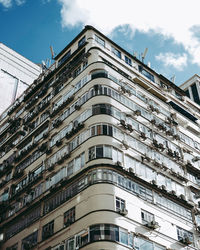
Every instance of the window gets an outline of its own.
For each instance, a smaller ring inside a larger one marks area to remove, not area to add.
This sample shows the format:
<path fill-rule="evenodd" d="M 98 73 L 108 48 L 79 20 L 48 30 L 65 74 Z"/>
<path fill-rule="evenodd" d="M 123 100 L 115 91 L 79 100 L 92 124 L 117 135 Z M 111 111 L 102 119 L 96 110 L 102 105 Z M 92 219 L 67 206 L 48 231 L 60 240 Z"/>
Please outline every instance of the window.
<path fill-rule="evenodd" d="M 35 135 L 34 142 L 37 142 L 42 139 L 44 134 L 48 132 L 48 127 L 45 127 L 44 129 Z"/>
<path fill-rule="evenodd" d="M 92 71 L 91 75 L 91 79 L 102 78 L 100 77 L 104 78 L 107 78 L 108 76 L 108 74 L 105 70 L 101 69 L 103 70 L 98 70 Z"/>
<path fill-rule="evenodd" d="M 115 199 L 116 203 L 115 202 L 116 207 L 116 211 L 119 211 L 125 209 L 126 205 L 125 207 L 125 200 L 122 199 L 118 197 L 116 197 L 116 201 Z"/>
<path fill-rule="evenodd" d="M 119 228 L 116 226 L 108 224 L 99 224 L 91 226 L 90 227 L 90 240 L 91 242 L 101 240 L 108 240 L 119 241 Z"/>
<path fill-rule="evenodd" d="M 195 217 L 195 221 L 198 228 L 200 225 L 200 215 L 196 215 Z"/>
<path fill-rule="evenodd" d="M 92 106 L 93 115 L 104 114 L 111 115 L 112 113 L 112 106 L 108 104 L 97 104 Z"/>
<path fill-rule="evenodd" d="M 90 226 L 90 242 L 98 241 L 101 240 L 105 240 L 116 241 L 128 246 L 133 247 L 133 238 L 132 234 L 129 234 L 127 230 L 121 228 L 115 225 L 107 224 L 95 224 L 97 225 Z"/>
<path fill-rule="evenodd" d="M 174 213 L 186 219 L 191 221 L 192 219 L 191 210 L 187 209 L 182 206 L 181 206 L 174 202 L 156 193 L 155 196 L 155 201 L 157 205 L 158 206 L 162 208 L 168 210 L 166 211 Z"/>
<path fill-rule="evenodd" d="M 157 244 L 153 242 L 151 242 L 145 239 L 138 237 L 136 237 L 134 241 L 135 245 L 134 243 L 134 246 L 136 250 L 166 250 L 166 248 Z"/>
<path fill-rule="evenodd" d="M 184 91 L 187 97 L 188 95 L 189 99 L 190 97 L 189 89 L 188 89 Z"/>
<path fill-rule="evenodd" d="M 90 241 L 93 242 L 94 241 L 102 239 L 101 238 L 100 224 L 96 225 L 90 226 Z"/>
<path fill-rule="evenodd" d="M 91 136 L 100 135 L 104 135 L 113 136 L 113 127 L 111 125 L 103 124 L 99 124 L 97 125 L 91 126 L 90 129 L 90 134 Z"/>
<path fill-rule="evenodd" d="M 141 73 L 149 79 L 154 82 L 155 80 L 154 81 L 154 76 L 143 68 L 144 67 L 139 65 L 139 72 Z"/>
<path fill-rule="evenodd" d="M 115 159 L 117 163 L 116 157 L 119 161 L 121 160 L 120 153 L 116 152 L 118 150 L 116 150 L 110 146 L 106 145 L 97 145 L 97 146 L 89 148 L 88 155 L 89 160 L 92 160 L 98 158 L 108 158 L 112 159 L 112 155 Z M 118 156 L 115 156 L 116 153 L 118 153 Z"/>
<path fill-rule="evenodd" d="M 95 34 L 95 41 L 101 45 L 101 46 L 105 47 L 105 41 L 101 38 Z"/>
<path fill-rule="evenodd" d="M 10 238 L 27 227 L 32 224 L 32 223 L 40 218 L 40 212 L 41 208 L 39 207 L 35 208 L 35 209 L 24 216 L 23 220 L 18 220 L 7 228 L 6 233 L 6 239 L 8 239 Z"/>
<path fill-rule="evenodd" d="M 71 238 L 67 240 L 66 241 L 66 250 L 75 250 L 75 245 L 74 247 L 75 243 L 75 240 L 73 236 L 72 238 Z"/>
<path fill-rule="evenodd" d="M 120 51 L 113 47 L 112 46 L 112 51 L 115 55 L 121 59 L 121 52 Z"/>
<path fill-rule="evenodd" d="M 150 222 L 151 222 L 155 220 L 154 215 L 146 211 L 142 210 L 141 213 L 142 224 L 146 225 L 147 224 Z"/>
<path fill-rule="evenodd" d="M 54 231 L 54 221 L 52 221 L 47 224 L 43 226 L 42 231 L 42 240 L 44 240 L 48 238 L 53 235 Z"/>
<path fill-rule="evenodd" d="M 125 61 L 128 65 L 132 66 L 132 62 L 131 59 L 126 56 L 125 57 Z"/>
<path fill-rule="evenodd" d="M 58 62 L 58 67 L 60 65 L 64 62 L 69 58 L 71 54 L 71 50 L 69 50 Z"/>
<path fill-rule="evenodd" d="M 64 214 L 64 225 L 67 227 L 73 223 L 75 222 L 75 207 L 72 208 L 66 212 Z"/>
<path fill-rule="evenodd" d="M 81 247 L 88 243 L 88 230 L 84 230 L 80 232 L 79 232 L 77 236 L 76 234 L 76 249 L 80 249 L 78 248 Z"/>
<path fill-rule="evenodd" d="M 195 84 L 191 85 L 192 94 L 193 98 L 196 103 L 200 104 L 200 101 L 198 92 L 196 84 L 194 83 Z"/>
<path fill-rule="evenodd" d="M 50 249 L 52 250 L 64 250 L 64 244 L 65 243 L 61 244 L 55 246 Z"/>
<path fill-rule="evenodd" d="M 40 120 L 41 123 L 49 117 L 49 113 L 50 112 L 46 111 L 41 115 Z"/>
<path fill-rule="evenodd" d="M 197 120 L 197 118 L 181 107 L 172 101 L 169 102 L 169 103 L 174 109 L 180 113 L 185 117 L 192 121 L 192 122 L 196 122 Z"/>
<path fill-rule="evenodd" d="M 193 233 L 190 232 L 184 229 L 177 226 L 177 234 L 178 240 L 182 242 L 183 243 L 188 243 L 188 245 L 190 241 L 191 243 L 189 244 L 193 243 L 194 239 L 193 238 Z"/>
<path fill-rule="evenodd" d="M 6 248 L 6 250 L 18 250 L 18 243 L 15 244 L 11 246 Z"/>
<path fill-rule="evenodd" d="M 31 249 L 37 244 L 38 238 L 38 231 L 35 231 L 35 232 L 31 234 L 22 240 L 22 249 L 20 250 L 26 250 Z"/>
<path fill-rule="evenodd" d="M 80 66 L 74 71 L 73 76 L 74 78 L 78 76 L 81 72 L 81 66 Z"/>
<path fill-rule="evenodd" d="M 8 182 L 9 180 L 10 182 L 11 176 L 11 172 L 9 172 L 6 176 L 5 180 Z"/>
<path fill-rule="evenodd" d="M 84 61 L 86 62 L 83 62 L 83 70 L 87 67 L 88 63 L 88 61 Z"/>
<path fill-rule="evenodd" d="M 80 40 L 79 40 L 78 44 L 78 48 L 82 46 L 86 41 L 86 37 L 85 36 Z"/>

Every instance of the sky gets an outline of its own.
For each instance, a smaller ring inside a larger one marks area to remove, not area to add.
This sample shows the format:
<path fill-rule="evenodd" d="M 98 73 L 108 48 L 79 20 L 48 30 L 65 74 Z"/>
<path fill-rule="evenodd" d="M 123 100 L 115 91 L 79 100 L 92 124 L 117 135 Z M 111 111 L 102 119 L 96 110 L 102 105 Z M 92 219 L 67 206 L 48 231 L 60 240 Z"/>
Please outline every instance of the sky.
<path fill-rule="evenodd" d="M 199 14 L 200 4 L 199 0 L 131 0 L 28 0 L 0 0 L 0 21 L 1 25 L 0 34 L 0 41 L 32 61 L 38 63 L 51 59 L 50 46 L 52 46 L 56 55 L 83 29 L 85 25 L 92 25 L 126 50 L 132 54 L 136 53 L 138 58 L 141 59 L 141 55 L 147 47 L 148 48 L 145 63 L 150 62 L 152 69 L 170 79 L 175 75 L 175 84 L 179 85 L 195 74 L 200 74 L 200 19 Z"/>

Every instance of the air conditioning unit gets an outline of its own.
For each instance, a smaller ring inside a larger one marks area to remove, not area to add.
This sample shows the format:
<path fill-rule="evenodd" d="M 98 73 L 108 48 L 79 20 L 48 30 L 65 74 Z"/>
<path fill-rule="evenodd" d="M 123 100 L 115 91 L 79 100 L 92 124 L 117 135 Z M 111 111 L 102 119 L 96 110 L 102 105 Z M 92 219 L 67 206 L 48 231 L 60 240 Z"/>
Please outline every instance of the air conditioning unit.
<path fill-rule="evenodd" d="M 146 156 L 146 153 L 144 157 L 142 157 L 142 161 L 144 161 L 144 160 L 148 162 L 151 162 L 151 158 L 147 155 Z"/>
<path fill-rule="evenodd" d="M 155 186 L 157 186 L 157 182 L 154 180 L 153 180 L 149 182 L 151 183 L 151 184 Z"/>
<path fill-rule="evenodd" d="M 139 116 L 141 115 L 141 111 L 140 110 L 136 110 L 135 112 L 134 110 L 134 115 Z"/>
<path fill-rule="evenodd" d="M 167 87 L 165 84 L 161 84 L 163 85 L 160 85 L 161 89 L 165 90 L 166 92 L 168 88 Z"/>
<path fill-rule="evenodd" d="M 143 141 L 145 141 L 147 138 L 146 134 L 143 132 L 141 132 L 140 135 L 140 139 Z"/>
<path fill-rule="evenodd" d="M 180 140 L 180 136 L 178 134 L 174 134 L 173 137 L 175 140 Z"/>
<path fill-rule="evenodd" d="M 117 166 L 122 167 L 122 162 L 118 161 L 116 163 Z"/>
<path fill-rule="evenodd" d="M 185 195 L 181 194 L 179 197 L 181 200 L 186 201 L 186 199 Z"/>
<path fill-rule="evenodd" d="M 153 221 L 147 223 L 146 226 L 151 229 L 156 229 L 160 227 L 158 223 L 158 221 L 157 223 L 154 219 Z"/>
<path fill-rule="evenodd" d="M 149 122 L 153 125 L 157 124 L 156 123 L 156 120 L 154 119 L 153 119 Z"/>
<path fill-rule="evenodd" d="M 120 208 L 119 213 L 122 215 L 127 215 L 128 214 L 128 210 L 125 208 L 121 209 Z"/>
<path fill-rule="evenodd" d="M 158 146 L 159 151 L 164 151 L 165 149 L 165 145 L 163 143 L 159 143 Z"/>
<path fill-rule="evenodd" d="M 127 128 L 131 133 L 133 130 L 133 128 L 131 124 L 127 124 Z"/>
<path fill-rule="evenodd" d="M 175 190 L 171 190 L 169 193 L 175 196 L 176 196 L 176 191 Z"/>
<path fill-rule="evenodd" d="M 163 185 L 161 187 L 162 190 L 166 191 L 166 187 L 167 186 Z"/>
<path fill-rule="evenodd" d="M 160 168 L 161 166 L 161 164 L 155 159 L 153 162 L 153 163 L 155 166 Z"/>
<path fill-rule="evenodd" d="M 124 128 L 126 125 L 126 124 L 125 120 L 121 119 L 120 122 L 120 126 L 121 124 Z"/>
<path fill-rule="evenodd" d="M 185 237 L 179 240 L 179 241 L 184 244 L 187 245 L 193 244 L 192 243 L 192 241 L 188 238 L 190 237 Z"/>
<path fill-rule="evenodd" d="M 129 167 L 129 172 L 134 173 L 135 173 L 134 169 L 131 167 Z"/>
<path fill-rule="evenodd" d="M 192 160 L 192 162 L 195 162 L 200 161 L 200 157 L 199 156 L 195 156 Z"/>

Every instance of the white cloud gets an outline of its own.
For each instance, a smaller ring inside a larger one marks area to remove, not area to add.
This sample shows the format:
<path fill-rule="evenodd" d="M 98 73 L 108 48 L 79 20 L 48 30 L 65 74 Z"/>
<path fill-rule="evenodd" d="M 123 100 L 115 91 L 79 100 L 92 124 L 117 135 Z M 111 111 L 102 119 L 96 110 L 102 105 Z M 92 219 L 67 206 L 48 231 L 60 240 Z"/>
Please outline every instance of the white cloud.
<path fill-rule="evenodd" d="M 196 63 L 200 66 L 200 42 L 198 38 L 193 35 L 192 28 L 200 25 L 199 13 L 200 1 L 198 0 L 186 0 L 178 1 L 170 0 L 166 1 L 156 0 L 122 0 L 103 0 L 99 1 L 91 0 L 57 0 L 61 5 L 62 26 L 75 26 L 80 23 L 84 25 L 88 24 L 92 25 L 103 32 L 109 35 L 117 26 L 128 24 L 133 31 L 138 30 L 142 32 L 153 32 L 162 34 L 167 38 L 173 38 L 176 43 L 183 45 L 187 53 L 191 54 L 192 63 Z"/>
<path fill-rule="evenodd" d="M 16 4 L 19 6 L 24 4 L 25 2 L 25 0 L 15 0 Z"/>
<path fill-rule="evenodd" d="M 172 66 L 179 71 L 182 71 L 183 69 L 187 64 L 187 56 L 186 54 L 180 55 L 181 54 L 176 54 L 168 52 L 169 53 L 161 53 L 155 57 L 157 61 L 158 60 L 161 61 L 166 66 Z"/>
<path fill-rule="evenodd" d="M 4 5 L 2 6 L 4 7 L 8 9 L 8 8 L 12 7 L 14 1 L 16 4 L 17 5 L 19 6 L 22 5 L 27 1 L 25 0 L 14 0 L 16 1 L 10 0 L 0 0 L 0 4 Z"/>
<path fill-rule="evenodd" d="M 6 8 L 8 8 L 12 6 L 12 2 L 11 4 L 12 0 L 0 0 L 0 4 L 1 4 Z"/>

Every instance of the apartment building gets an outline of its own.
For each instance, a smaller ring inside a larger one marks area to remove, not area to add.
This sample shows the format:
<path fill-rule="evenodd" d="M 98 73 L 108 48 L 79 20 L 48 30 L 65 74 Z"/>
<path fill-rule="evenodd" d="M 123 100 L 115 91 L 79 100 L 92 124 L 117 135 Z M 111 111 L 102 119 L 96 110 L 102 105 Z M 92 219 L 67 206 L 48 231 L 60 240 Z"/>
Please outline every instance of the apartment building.
<path fill-rule="evenodd" d="M 0 212 L 0 241 L 2 250 L 25 250 L 29 249 L 54 250 L 73 250 L 78 249 L 89 250 L 134 249 L 141 250 L 200 249 L 200 137 L 200 106 L 187 97 L 184 91 L 131 55 L 93 27 L 87 25 L 82 32 L 56 56 L 54 64 L 36 81 L 24 93 L 1 117 L 0 126 Z"/>

